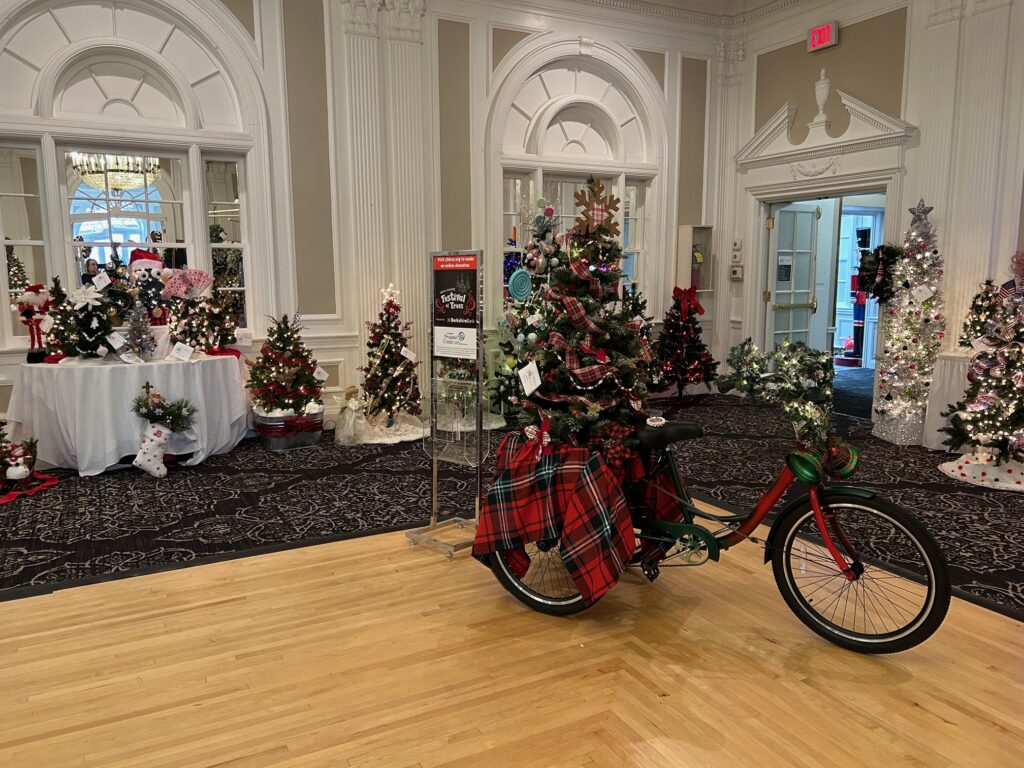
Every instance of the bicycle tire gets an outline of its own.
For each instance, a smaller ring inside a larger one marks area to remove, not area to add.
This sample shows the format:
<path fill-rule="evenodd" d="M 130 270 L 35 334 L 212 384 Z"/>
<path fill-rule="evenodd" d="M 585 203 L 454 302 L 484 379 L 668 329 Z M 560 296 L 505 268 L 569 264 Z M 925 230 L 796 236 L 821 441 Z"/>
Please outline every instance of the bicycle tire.
<path fill-rule="evenodd" d="M 517 575 L 510 566 L 502 550 L 490 554 L 489 563 L 492 571 L 499 582 L 510 594 L 526 606 L 538 612 L 554 616 L 569 616 L 583 612 L 598 601 L 587 604 L 578 592 L 573 596 L 560 599 L 540 594 L 524 582 L 524 578 Z"/>
<path fill-rule="evenodd" d="M 802 593 L 793 570 L 793 545 L 818 547 L 813 534 L 817 527 L 809 500 L 778 521 L 772 556 L 772 567 L 776 583 L 786 603 L 799 619 L 814 632 L 840 647 L 865 654 L 883 654 L 903 651 L 915 647 L 929 638 L 942 623 L 949 607 L 951 588 L 946 562 L 935 540 L 917 520 L 895 505 L 881 499 L 836 495 L 823 500 L 823 509 L 836 514 L 845 531 L 848 526 L 839 516 L 841 510 L 854 510 L 876 516 L 874 534 L 887 527 L 905 535 L 921 557 L 921 563 L 913 568 L 895 566 L 881 556 L 864 558 L 866 575 L 872 568 L 876 574 L 848 583 L 833 560 L 830 564 L 835 576 L 826 574 L 830 558 L 823 555 L 824 549 L 812 559 L 804 555 L 800 559 L 822 569 L 821 582 L 838 577 L 839 590 L 859 583 L 862 589 L 874 589 L 886 580 L 895 582 L 881 589 L 898 589 L 897 582 L 925 587 L 920 611 L 903 626 L 887 632 L 870 632 L 866 620 L 863 632 L 856 632 L 856 612 L 852 630 L 825 617 L 824 612 Z M 889 609 L 875 591 L 864 597 L 854 597 L 854 605 L 871 606 L 880 605 L 888 615 Z M 884 597 L 893 604 L 892 614 L 898 617 L 903 609 L 888 596 L 910 603 L 913 590 L 907 589 L 905 595 L 891 591 Z M 907 557 L 909 552 L 904 543 L 904 549 L 892 548 Z M 819 605 L 837 592 L 833 591 L 818 601 Z M 862 553 L 857 542 L 849 542 Z M 872 619 L 871 630 L 877 630 Z M 845 546 L 839 546 L 846 556 Z"/>

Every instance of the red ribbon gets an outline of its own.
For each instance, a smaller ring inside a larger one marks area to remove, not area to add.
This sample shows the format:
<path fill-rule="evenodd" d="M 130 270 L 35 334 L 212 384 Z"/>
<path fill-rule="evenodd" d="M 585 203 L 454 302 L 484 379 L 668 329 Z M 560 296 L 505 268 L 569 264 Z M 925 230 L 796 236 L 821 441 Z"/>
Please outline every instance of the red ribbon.
<path fill-rule="evenodd" d="M 0 496 L 0 505 L 8 503 L 22 496 L 30 496 L 53 487 L 59 483 L 58 478 L 50 475 L 46 475 L 38 472 L 33 472 L 29 477 L 17 482 L 17 487 Z M 35 481 L 36 484 L 29 487 L 29 483 Z"/>
<path fill-rule="evenodd" d="M 673 300 L 680 302 L 681 312 L 684 318 L 689 315 L 691 308 L 699 315 L 703 315 L 706 311 L 699 302 L 697 295 L 697 290 L 696 286 L 692 286 L 684 290 L 676 286 L 673 291 Z"/>
<path fill-rule="evenodd" d="M 281 437 L 290 438 L 301 432 L 317 432 L 323 429 L 323 419 L 313 419 L 301 416 L 289 417 L 282 424 L 264 424 L 257 420 L 255 424 L 255 431 L 262 436 L 272 438 Z"/>
<path fill-rule="evenodd" d="M 68 357 L 68 355 L 61 353 L 56 353 L 46 356 L 43 362 L 47 364 L 55 364 Z"/>

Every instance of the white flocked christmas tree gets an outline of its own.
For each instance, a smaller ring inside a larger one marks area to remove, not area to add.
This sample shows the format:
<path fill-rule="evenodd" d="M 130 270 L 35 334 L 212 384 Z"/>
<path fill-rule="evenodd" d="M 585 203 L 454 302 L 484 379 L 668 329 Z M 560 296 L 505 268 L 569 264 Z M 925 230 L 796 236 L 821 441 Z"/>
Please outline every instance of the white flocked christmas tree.
<path fill-rule="evenodd" d="M 945 323 L 942 291 L 943 259 L 937 247 L 937 238 L 927 215 L 933 210 L 922 200 L 911 210 L 912 220 L 903 242 L 904 254 L 895 264 L 893 275 L 894 295 L 880 313 L 884 319 L 884 346 L 877 360 L 878 396 L 875 409 L 877 417 L 872 434 L 900 445 L 921 444 L 923 425 L 935 363 L 945 332 Z"/>

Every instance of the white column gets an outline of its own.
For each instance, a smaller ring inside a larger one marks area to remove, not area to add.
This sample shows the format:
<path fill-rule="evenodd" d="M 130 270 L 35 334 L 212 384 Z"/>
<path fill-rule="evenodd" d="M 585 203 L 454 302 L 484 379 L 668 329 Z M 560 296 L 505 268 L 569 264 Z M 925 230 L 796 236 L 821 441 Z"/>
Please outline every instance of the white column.
<path fill-rule="evenodd" d="M 430 274 L 429 270 L 426 211 L 426 175 L 429 102 L 422 88 L 422 26 L 425 0 L 384 0 L 385 93 L 388 187 L 388 207 L 387 226 L 390 230 L 393 276 L 388 278 L 402 291 L 401 298 L 404 319 L 413 321 L 412 348 L 421 360 L 426 360 L 429 352 L 428 339 Z"/>
<path fill-rule="evenodd" d="M 388 216 L 388 203 L 385 108 L 385 79 L 381 65 L 378 22 L 382 0 L 338 0 L 331 14 L 335 45 L 334 96 L 337 109 L 335 116 L 339 162 L 345 170 L 339 177 L 343 254 L 341 261 L 345 325 L 360 336 L 359 362 L 365 354 L 366 331 L 364 321 L 376 320 L 381 302 L 380 290 L 394 280 L 393 233 Z"/>

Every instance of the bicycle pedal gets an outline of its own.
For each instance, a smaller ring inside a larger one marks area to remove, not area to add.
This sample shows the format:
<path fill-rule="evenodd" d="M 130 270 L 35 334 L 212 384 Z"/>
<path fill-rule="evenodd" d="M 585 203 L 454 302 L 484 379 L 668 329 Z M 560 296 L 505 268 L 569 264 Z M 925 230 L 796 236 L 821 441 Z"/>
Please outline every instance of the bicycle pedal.
<path fill-rule="evenodd" d="M 649 582 L 654 582 L 660 574 L 660 568 L 657 563 L 649 562 L 642 562 L 640 565 L 643 573 Z"/>

